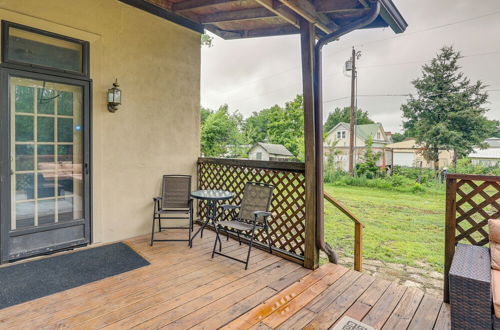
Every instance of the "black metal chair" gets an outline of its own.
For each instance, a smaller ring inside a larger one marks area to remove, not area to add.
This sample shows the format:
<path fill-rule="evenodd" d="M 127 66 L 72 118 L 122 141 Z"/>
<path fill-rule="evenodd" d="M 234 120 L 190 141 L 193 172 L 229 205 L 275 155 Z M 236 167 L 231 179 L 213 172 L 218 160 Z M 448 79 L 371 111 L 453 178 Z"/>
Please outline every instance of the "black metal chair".
<path fill-rule="evenodd" d="M 152 247 L 154 242 L 167 241 L 187 241 L 190 247 L 192 243 L 191 238 L 193 227 L 193 201 L 190 196 L 191 192 L 191 175 L 163 175 L 161 196 L 153 198 L 154 204 L 153 221 L 151 239 L 151 245 Z M 154 239 L 155 229 L 155 223 L 158 219 L 158 231 L 160 232 L 164 229 L 188 229 L 188 239 Z M 169 227 L 162 227 L 162 220 L 167 220 L 165 219 L 174 220 L 189 219 L 189 227 L 175 226 Z M 189 216 L 182 216 L 182 214 L 186 214 Z"/>
<path fill-rule="evenodd" d="M 267 235 L 267 240 L 269 247 L 269 252 L 272 253 L 272 249 L 269 230 L 268 218 L 273 214 L 269 212 L 274 186 L 262 183 L 248 182 L 245 186 L 243 194 L 243 198 L 240 206 L 234 205 L 222 205 L 223 211 L 230 211 L 234 214 L 235 210 L 239 209 L 238 215 L 234 216 L 232 220 L 216 221 L 215 223 L 216 237 L 212 254 L 212 259 L 215 254 L 221 255 L 234 260 L 245 264 L 245 271 L 248 267 L 249 259 L 255 236 L 257 230 L 265 230 Z M 240 232 L 249 232 L 250 239 L 249 248 L 246 260 L 238 259 L 220 252 L 216 252 L 217 243 L 220 239 L 219 235 L 221 230 L 225 230 L 228 236 L 229 231 L 237 233 L 240 246 L 241 242 Z"/>

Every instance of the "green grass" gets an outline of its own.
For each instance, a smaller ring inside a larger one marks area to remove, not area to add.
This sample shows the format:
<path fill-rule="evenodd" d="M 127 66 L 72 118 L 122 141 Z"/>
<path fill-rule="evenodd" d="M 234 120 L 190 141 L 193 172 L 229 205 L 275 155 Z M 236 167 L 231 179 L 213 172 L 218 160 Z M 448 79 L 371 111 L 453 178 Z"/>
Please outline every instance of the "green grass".
<path fill-rule="evenodd" d="M 364 223 L 363 258 L 379 260 L 386 262 L 420 266 L 424 263 L 436 271 L 443 271 L 444 257 L 444 248 L 445 196 L 444 192 L 404 192 L 368 187 L 346 186 L 335 186 L 331 184 L 325 184 L 325 190 L 344 204 Z M 354 231 L 353 222 L 325 200 L 325 236 L 327 241 L 340 255 L 353 256 Z"/>

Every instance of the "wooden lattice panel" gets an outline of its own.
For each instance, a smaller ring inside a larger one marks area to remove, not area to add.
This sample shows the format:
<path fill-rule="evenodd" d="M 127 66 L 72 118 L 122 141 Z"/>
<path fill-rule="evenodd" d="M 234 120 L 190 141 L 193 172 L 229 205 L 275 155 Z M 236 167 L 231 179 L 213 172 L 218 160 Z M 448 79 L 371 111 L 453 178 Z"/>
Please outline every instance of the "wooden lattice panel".
<path fill-rule="evenodd" d="M 262 182 L 274 185 L 272 205 L 271 210 L 273 215 L 269 222 L 271 229 L 271 242 L 273 247 L 301 258 L 304 256 L 305 225 L 305 188 L 304 165 L 300 163 L 254 161 L 217 159 L 199 159 L 198 164 L 198 189 L 208 189 L 227 190 L 233 192 L 236 196 L 227 204 L 239 205 L 242 199 L 244 187 L 247 182 Z M 198 216 L 203 219 L 206 215 L 206 202 L 198 201 Z M 267 245 L 267 237 L 265 231 L 260 231 L 257 235 L 257 241 Z M 228 212 L 224 214 L 219 205 L 218 212 L 222 219 L 227 219 L 232 215 Z"/>
<path fill-rule="evenodd" d="M 500 183 L 497 181 L 484 181 L 465 179 L 458 179 L 456 183 L 456 243 L 465 240 L 474 245 L 485 245 L 489 242 L 487 229 L 488 223 L 488 219 L 500 219 Z"/>

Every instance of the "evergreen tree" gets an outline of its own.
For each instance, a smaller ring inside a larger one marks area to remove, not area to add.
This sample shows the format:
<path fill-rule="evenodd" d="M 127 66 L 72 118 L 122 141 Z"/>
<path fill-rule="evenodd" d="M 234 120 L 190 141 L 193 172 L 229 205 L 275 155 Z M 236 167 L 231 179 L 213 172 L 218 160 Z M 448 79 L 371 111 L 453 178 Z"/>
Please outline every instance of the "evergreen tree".
<path fill-rule="evenodd" d="M 425 147 L 424 156 L 435 164 L 435 169 L 438 171 L 439 149 L 454 150 L 454 166 L 457 158 L 468 154 L 477 146 L 483 146 L 483 141 L 492 134 L 493 123 L 484 116 L 487 110 L 483 107 L 489 98 L 485 90 L 485 85 L 480 81 L 472 82 L 461 71 L 458 62 L 461 57 L 460 53 L 452 47 L 443 47 L 431 63 L 422 66 L 422 76 L 412 82 L 416 90 L 416 96 L 412 95 L 402 107 L 406 134 L 415 137 L 417 142 Z"/>

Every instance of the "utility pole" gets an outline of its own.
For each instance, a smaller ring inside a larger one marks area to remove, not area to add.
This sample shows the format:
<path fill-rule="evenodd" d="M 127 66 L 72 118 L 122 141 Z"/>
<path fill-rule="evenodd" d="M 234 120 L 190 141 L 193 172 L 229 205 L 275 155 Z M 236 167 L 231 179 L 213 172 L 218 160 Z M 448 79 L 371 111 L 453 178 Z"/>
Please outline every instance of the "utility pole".
<path fill-rule="evenodd" d="M 351 60 L 351 100 L 350 115 L 349 150 L 349 172 L 351 176 L 354 176 L 355 170 L 354 166 L 355 138 L 356 111 L 356 81 L 357 77 L 356 64 L 356 59 L 360 57 L 360 52 L 356 52 L 355 48 L 353 46 Z"/>

